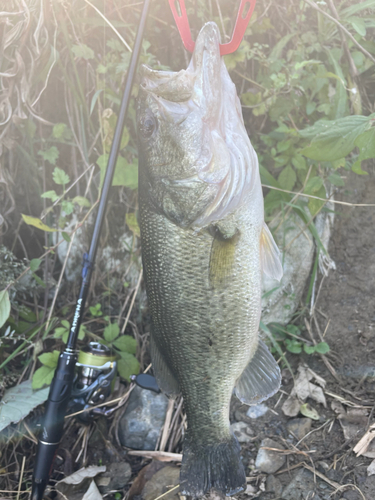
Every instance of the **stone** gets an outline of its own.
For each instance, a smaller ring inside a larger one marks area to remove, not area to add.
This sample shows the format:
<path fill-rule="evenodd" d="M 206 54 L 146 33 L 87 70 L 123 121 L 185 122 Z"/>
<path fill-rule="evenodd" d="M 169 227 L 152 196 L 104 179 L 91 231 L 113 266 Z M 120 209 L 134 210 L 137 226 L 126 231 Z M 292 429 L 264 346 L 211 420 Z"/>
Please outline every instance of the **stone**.
<path fill-rule="evenodd" d="M 131 467 L 129 463 L 125 462 L 115 462 L 107 466 L 107 471 L 97 477 L 96 482 L 100 492 L 103 494 L 109 493 L 111 491 L 115 490 L 119 490 L 125 487 L 128 483 L 131 477 L 132 473 Z"/>
<path fill-rule="evenodd" d="M 284 274 L 280 282 L 267 276 L 263 276 L 262 321 L 266 325 L 273 322 L 288 324 L 300 303 L 306 282 L 309 278 L 314 256 L 315 248 L 314 238 L 308 230 L 301 232 L 301 219 L 296 213 L 291 213 L 283 220 L 276 218 L 274 223 L 270 228 L 280 249 L 285 248 L 282 257 Z M 326 205 L 333 213 L 319 213 L 314 221 L 317 232 L 323 245 L 327 250 L 334 221 L 334 204 L 330 202 Z M 329 268 L 335 269 L 335 264 L 329 256 L 321 252 L 319 258 L 319 269 L 326 275 Z M 309 220 L 312 216 L 306 207 L 306 216 Z"/>
<path fill-rule="evenodd" d="M 231 430 L 237 438 L 240 444 L 241 443 L 248 443 L 252 441 L 252 439 L 251 435 L 253 435 L 253 432 L 249 426 L 249 425 L 243 422 L 235 422 L 230 426 Z"/>
<path fill-rule="evenodd" d="M 281 497 L 282 492 L 283 488 L 281 481 L 271 474 L 267 476 L 266 483 L 266 492 L 268 492 L 273 493 L 275 498 L 277 498 Z"/>
<path fill-rule="evenodd" d="M 122 445 L 131 448 L 141 450 L 154 450 L 156 446 L 160 431 L 164 423 L 168 404 L 168 398 L 163 394 L 157 394 L 151 391 L 143 389 L 139 387 L 135 387 L 130 396 L 128 405 L 119 423 L 119 438 Z"/>
<path fill-rule="evenodd" d="M 254 406 L 250 406 L 246 413 L 246 414 L 249 418 L 256 419 L 266 414 L 268 410 L 268 407 L 264 404 L 259 404 Z"/>
<path fill-rule="evenodd" d="M 316 492 L 317 486 L 314 481 L 314 475 L 309 471 L 305 469 L 301 469 L 294 477 L 290 484 L 285 488 L 282 494 L 281 498 L 284 500 L 304 500 L 308 498 L 312 500 L 318 500 L 321 498 Z"/>
<path fill-rule="evenodd" d="M 285 450 L 280 444 L 270 438 L 266 438 L 261 441 L 261 446 L 258 452 L 255 463 L 255 467 L 259 470 L 266 473 L 271 474 L 275 472 L 281 468 L 285 462 L 286 458 L 284 454 L 266 449 L 264 448 L 276 448 L 281 450 Z"/>
<path fill-rule="evenodd" d="M 287 428 L 290 433 L 298 439 L 296 440 L 300 440 L 311 430 L 312 420 L 309 418 L 294 418 L 296 419 L 291 419 L 287 424 Z"/>
<path fill-rule="evenodd" d="M 178 488 L 165 495 L 166 491 L 167 492 L 179 484 L 179 478 L 180 468 L 173 466 L 166 466 L 154 474 L 152 477 L 145 485 L 142 492 L 142 496 L 143 500 L 153 500 L 157 498 L 161 495 L 164 495 L 162 500 L 175 500 L 179 499 L 178 492 Z"/>

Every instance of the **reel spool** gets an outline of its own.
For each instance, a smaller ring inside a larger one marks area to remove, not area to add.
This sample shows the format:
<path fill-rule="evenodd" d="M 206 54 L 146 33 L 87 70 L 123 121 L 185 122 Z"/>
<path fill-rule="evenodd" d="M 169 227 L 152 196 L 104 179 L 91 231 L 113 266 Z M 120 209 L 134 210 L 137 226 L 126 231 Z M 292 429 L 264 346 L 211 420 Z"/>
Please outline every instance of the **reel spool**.
<path fill-rule="evenodd" d="M 113 409 L 107 410 L 105 406 L 97 408 L 92 407 L 104 402 L 111 394 L 117 370 L 116 354 L 112 354 L 110 349 L 106 346 L 98 342 L 91 342 L 79 352 L 78 360 L 76 364 L 76 376 L 74 380 L 69 407 L 69 413 L 75 413 L 79 411 L 87 410 L 76 416 L 83 422 L 90 422 L 97 416 L 101 415 L 108 416 L 112 413 Z"/>

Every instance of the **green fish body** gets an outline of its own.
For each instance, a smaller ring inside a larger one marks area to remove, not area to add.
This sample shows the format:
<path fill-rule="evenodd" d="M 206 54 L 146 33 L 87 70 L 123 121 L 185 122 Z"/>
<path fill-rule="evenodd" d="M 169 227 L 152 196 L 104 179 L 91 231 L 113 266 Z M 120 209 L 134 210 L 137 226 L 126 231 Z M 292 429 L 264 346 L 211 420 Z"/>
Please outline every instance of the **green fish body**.
<path fill-rule="evenodd" d="M 280 386 L 280 370 L 258 335 L 261 306 L 261 276 L 264 271 L 280 280 L 282 272 L 278 250 L 264 221 L 263 200 L 256 155 L 245 131 L 239 101 L 219 51 L 220 32 L 214 23 L 208 23 L 202 29 L 197 40 L 192 60 L 187 70 L 176 73 L 154 71 L 144 67 L 138 103 L 140 224 L 142 241 L 142 255 L 148 300 L 152 319 L 150 347 L 154 371 L 158 384 L 165 393 L 172 396 L 183 393 L 188 425 L 183 447 L 183 458 L 180 481 L 182 493 L 198 499 L 212 488 L 232 496 L 246 487 L 246 477 L 240 458 L 240 446 L 230 430 L 229 410 L 232 391 L 246 404 L 256 404 L 274 394 Z"/>

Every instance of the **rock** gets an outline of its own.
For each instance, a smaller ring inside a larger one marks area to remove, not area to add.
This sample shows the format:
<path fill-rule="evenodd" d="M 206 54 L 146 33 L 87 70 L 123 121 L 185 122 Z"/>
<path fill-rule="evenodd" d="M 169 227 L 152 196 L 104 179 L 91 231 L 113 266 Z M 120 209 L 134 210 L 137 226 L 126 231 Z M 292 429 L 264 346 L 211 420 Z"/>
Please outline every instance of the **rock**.
<path fill-rule="evenodd" d="M 142 496 L 143 500 L 153 500 L 166 493 L 166 492 L 179 484 L 179 475 L 180 469 L 174 466 L 166 466 L 154 474 L 150 480 L 146 483 L 144 488 L 142 492 Z M 179 499 L 177 487 L 176 489 L 164 496 L 163 495 L 163 500 L 175 500 Z"/>
<path fill-rule="evenodd" d="M 285 248 L 282 258 L 284 273 L 280 283 L 276 280 L 264 276 L 263 281 L 262 316 L 262 323 L 267 324 L 275 322 L 287 325 L 300 303 L 305 286 L 306 281 L 309 277 L 315 249 L 314 239 L 309 230 L 301 231 L 304 224 L 298 214 L 292 213 L 284 220 L 276 219 L 274 227 L 270 226 L 272 231 L 278 226 L 274 234 L 275 239 L 280 249 Z M 327 250 L 334 219 L 334 213 L 320 212 L 314 221 L 316 229 L 323 244 Z M 319 267 L 322 272 L 326 273 L 329 268 L 335 269 L 335 263 L 321 251 L 319 259 Z M 330 210 L 334 210 L 333 202 L 326 205 Z M 306 207 L 306 216 L 310 220 L 311 214 Z"/>
<path fill-rule="evenodd" d="M 291 482 L 284 490 L 281 497 L 284 500 L 304 500 L 308 498 L 312 500 L 319 500 L 320 498 L 316 492 L 317 486 L 314 482 L 314 478 L 313 474 L 305 469 L 301 469 L 295 476 Z"/>
<path fill-rule="evenodd" d="M 241 443 L 248 443 L 252 441 L 252 439 L 251 435 L 253 435 L 254 434 L 249 425 L 243 422 L 235 422 L 237 423 L 233 423 L 230 427 L 232 431 L 237 438 L 240 444 Z"/>
<path fill-rule="evenodd" d="M 285 462 L 286 458 L 284 454 L 278 452 L 265 449 L 263 448 L 276 448 L 281 450 L 285 450 L 280 444 L 270 438 L 266 438 L 261 441 L 261 446 L 258 452 L 255 463 L 255 467 L 259 470 L 266 473 L 271 474 L 275 472 L 280 469 Z"/>
<path fill-rule="evenodd" d="M 124 414 L 121 418 L 119 424 L 119 438 L 122 445 L 130 448 L 142 450 L 154 450 L 159 436 L 160 431 L 164 423 L 167 409 L 168 401 L 167 397 L 163 394 L 155 394 L 154 392 L 137 387 L 135 387 L 130 396 L 128 405 Z"/>
<path fill-rule="evenodd" d="M 104 494 L 108 493 L 114 490 L 119 490 L 125 487 L 128 483 L 131 477 L 132 473 L 130 464 L 126 462 L 116 462 L 118 463 L 113 463 L 107 466 L 107 470 L 96 479 L 96 482 L 100 492 Z"/>
<path fill-rule="evenodd" d="M 311 429 L 312 421 L 310 418 L 297 418 L 290 420 L 287 424 L 287 428 L 289 432 L 299 440 L 303 438 Z"/>
<path fill-rule="evenodd" d="M 266 414 L 268 410 L 268 407 L 264 404 L 257 404 L 259 405 L 251 406 L 250 406 L 246 413 L 247 416 L 253 419 L 259 418 L 260 417 Z"/>
<path fill-rule="evenodd" d="M 268 492 L 273 493 L 275 498 L 277 498 L 281 497 L 283 487 L 281 481 L 278 479 L 273 475 L 268 475 L 266 481 L 266 492 Z"/>

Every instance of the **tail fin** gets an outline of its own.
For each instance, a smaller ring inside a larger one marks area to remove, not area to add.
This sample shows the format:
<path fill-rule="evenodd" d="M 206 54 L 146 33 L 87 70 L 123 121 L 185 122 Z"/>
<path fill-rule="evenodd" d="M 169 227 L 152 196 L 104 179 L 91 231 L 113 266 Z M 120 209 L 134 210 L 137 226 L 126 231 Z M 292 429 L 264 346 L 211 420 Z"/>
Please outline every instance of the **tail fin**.
<path fill-rule="evenodd" d="M 243 465 L 240 458 L 240 446 L 235 436 L 231 436 L 228 441 L 210 445 L 197 444 L 192 442 L 187 432 L 184 441 L 183 457 L 180 477 L 181 491 L 183 495 L 192 497 L 195 499 L 201 497 L 211 490 L 212 488 L 229 496 L 236 494 L 242 491 L 246 488 L 246 477 Z"/>

